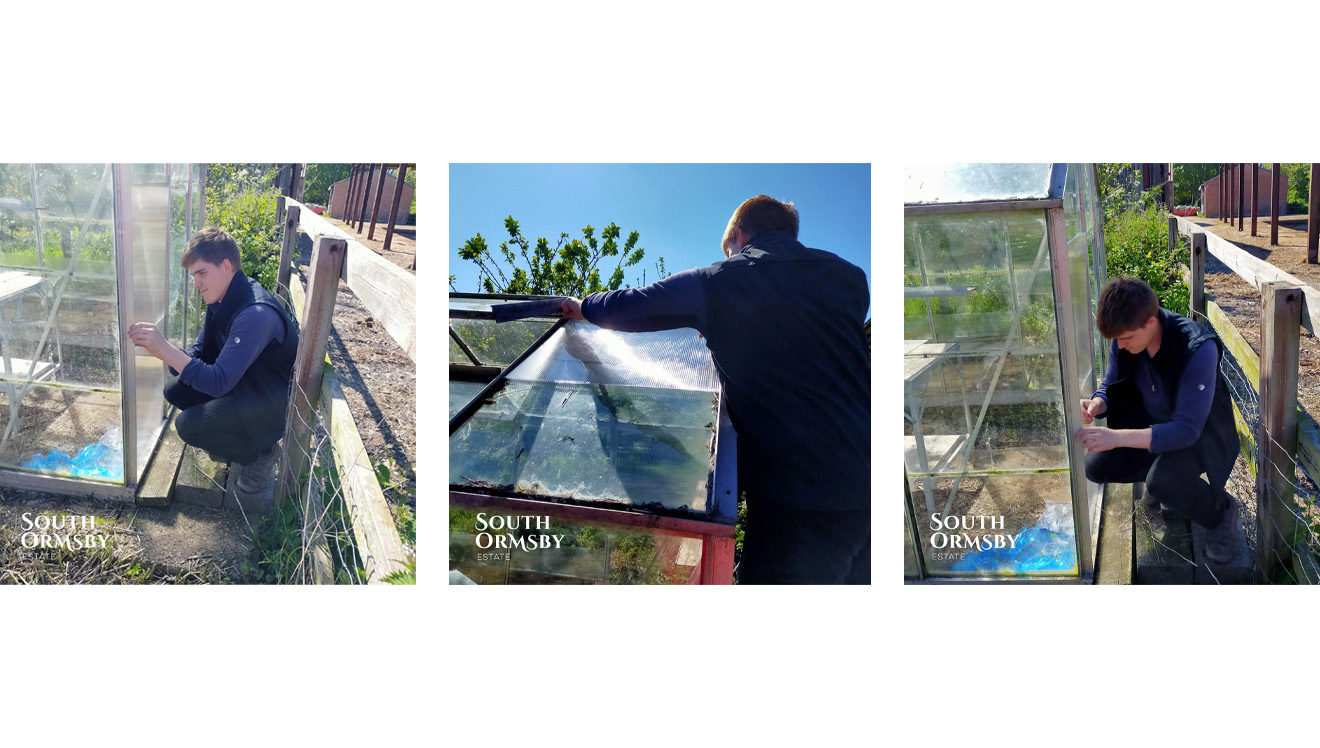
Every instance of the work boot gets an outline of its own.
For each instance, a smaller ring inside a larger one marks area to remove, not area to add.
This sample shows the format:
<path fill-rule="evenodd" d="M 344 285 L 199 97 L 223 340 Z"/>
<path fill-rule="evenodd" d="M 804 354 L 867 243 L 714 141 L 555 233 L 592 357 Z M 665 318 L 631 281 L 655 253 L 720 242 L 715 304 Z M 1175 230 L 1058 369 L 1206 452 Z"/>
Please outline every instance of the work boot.
<path fill-rule="evenodd" d="M 1208 559 L 1216 563 L 1223 564 L 1230 562 L 1238 555 L 1240 544 L 1240 524 L 1237 503 L 1231 496 L 1227 496 L 1227 507 L 1222 513 L 1218 524 L 1211 528 L 1207 528 L 1205 552 Z"/>
<path fill-rule="evenodd" d="M 263 491 L 270 485 L 274 466 L 279 456 L 276 443 L 269 447 L 250 463 L 241 464 L 241 470 L 237 482 L 237 488 L 244 493 L 254 494 Z"/>

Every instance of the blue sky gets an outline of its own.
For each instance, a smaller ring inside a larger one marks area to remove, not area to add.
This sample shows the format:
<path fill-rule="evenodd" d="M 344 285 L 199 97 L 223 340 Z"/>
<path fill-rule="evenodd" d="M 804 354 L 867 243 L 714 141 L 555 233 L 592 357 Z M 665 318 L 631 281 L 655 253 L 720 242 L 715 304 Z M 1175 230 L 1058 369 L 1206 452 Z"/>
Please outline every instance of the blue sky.
<path fill-rule="evenodd" d="M 810 247 L 828 250 L 863 268 L 870 282 L 870 166 L 866 164 L 827 165 L 805 164 L 643 164 L 633 165 L 451 164 L 450 169 L 449 272 L 457 276 L 456 291 L 476 292 L 476 264 L 458 259 L 457 249 L 479 232 L 493 249 L 508 238 L 502 222 L 510 214 L 519 222 L 523 234 L 532 241 L 545 236 L 553 245 L 562 231 L 581 239 L 580 229 L 590 224 L 598 232 L 612 221 L 622 227 L 621 242 L 633 230 L 640 232 L 639 246 L 646 249 L 644 260 L 626 271 L 625 283 L 636 286 L 645 268 L 647 283 L 656 279 L 655 260 L 662 256 L 669 273 L 710 264 L 723 258 L 719 243 L 730 215 L 741 202 L 759 193 L 793 202 L 800 212 L 799 240 Z M 615 258 L 605 258 L 599 267 L 604 278 L 614 271 Z"/>

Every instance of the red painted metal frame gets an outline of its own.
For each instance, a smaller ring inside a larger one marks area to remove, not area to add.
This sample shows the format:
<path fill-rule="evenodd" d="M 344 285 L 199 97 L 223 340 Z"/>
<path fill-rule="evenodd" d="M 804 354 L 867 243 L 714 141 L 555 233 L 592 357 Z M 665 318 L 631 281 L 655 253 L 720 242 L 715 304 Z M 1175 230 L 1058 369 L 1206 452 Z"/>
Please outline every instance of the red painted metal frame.
<path fill-rule="evenodd" d="M 735 541 L 735 526 L 727 524 L 578 505 L 564 504 L 540 500 L 489 495 L 450 490 L 450 504 L 471 508 L 493 509 L 504 512 L 550 516 L 569 521 L 595 525 L 605 525 L 656 530 L 701 537 L 702 545 L 700 577 L 689 582 L 696 584 L 733 584 Z"/>
<path fill-rule="evenodd" d="M 451 504 L 474 508 L 490 508 L 516 513 L 553 516 L 567 521 L 661 530 L 720 538 L 734 538 L 735 525 L 573 504 L 566 504 L 549 501 L 482 494 L 451 490 L 449 495 Z"/>

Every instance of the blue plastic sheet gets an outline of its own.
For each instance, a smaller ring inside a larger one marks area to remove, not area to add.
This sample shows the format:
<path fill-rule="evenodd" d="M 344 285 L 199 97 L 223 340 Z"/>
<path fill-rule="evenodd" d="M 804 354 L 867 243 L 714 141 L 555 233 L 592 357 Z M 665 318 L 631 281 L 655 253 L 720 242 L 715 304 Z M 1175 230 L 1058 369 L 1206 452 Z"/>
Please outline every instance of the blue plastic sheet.
<path fill-rule="evenodd" d="M 1075 541 L 1071 517 L 1071 507 L 1056 504 L 1050 506 L 1034 526 L 1022 529 L 1017 534 L 1011 548 L 993 548 L 971 551 L 963 558 L 953 564 L 952 571 L 967 572 L 1027 573 L 1033 572 L 1071 571 L 1077 567 Z"/>
<path fill-rule="evenodd" d="M 21 465 L 25 468 L 64 474 L 77 477 L 91 477 L 116 480 L 122 479 L 122 453 L 106 444 L 99 442 L 82 447 L 74 456 L 59 448 L 54 448 L 46 455 L 37 454 Z"/>

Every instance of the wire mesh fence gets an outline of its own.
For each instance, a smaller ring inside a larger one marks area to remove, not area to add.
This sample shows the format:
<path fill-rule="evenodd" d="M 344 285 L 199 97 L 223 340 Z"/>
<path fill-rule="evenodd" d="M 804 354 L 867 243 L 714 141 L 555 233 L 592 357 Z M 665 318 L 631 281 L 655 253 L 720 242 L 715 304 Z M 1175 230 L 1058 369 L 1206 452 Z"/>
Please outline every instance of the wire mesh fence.
<path fill-rule="evenodd" d="M 1238 490 L 1239 512 L 1258 579 L 1273 583 L 1315 584 L 1320 582 L 1316 560 L 1320 555 L 1320 507 L 1315 506 L 1320 492 L 1314 479 L 1296 459 L 1294 452 L 1272 438 L 1265 427 L 1260 396 L 1260 382 L 1252 380 L 1242 362 L 1238 361 L 1230 346 L 1226 346 L 1220 365 L 1220 372 L 1247 433 L 1251 436 L 1250 443 L 1245 443 L 1242 458 L 1255 478 L 1250 493 Z M 1195 320 L 1214 328 L 1212 321 L 1205 315 L 1193 312 Z M 1273 571 L 1269 576 L 1260 573 L 1263 567 Z M 1222 338 L 1227 331 L 1217 330 Z"/>
<path fill-rule="evenodd" d="M 338 387 L 328 366 L 326 382 L 319 394 L 319 406 L 308 409 L 290 407 L 289 416 L 293 427 L 278 446 L 279 457 L 273 480 L 260 492 L 245 493 L 244 468 L 234 465 L 226 489 L 237 492 L 240 510 L 245 498 L 262 512 L 243 511 L 258 551 L 261 582 L 305 584 L 356 584 L 410 581 L 410 571 L 399 570 L 399 551 L 377 541 L 391 535 L 399 542 L 391 508 L 384 517 L 370 505 L 369 489 L 398 489 L 402 485 L 392 480 L 388 464 L 373 466 L 361 439 L 334 438 L 346 430 L 344 423 L 337 426 L 334 419 L 346 416 L 333 406 Z M 292 399 L 308 398 L 295 381 Z M 398 499 L 407 499 L 406 491 L 398 491 Z"/>

